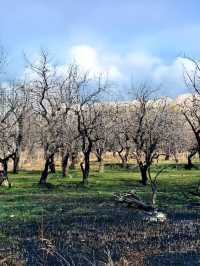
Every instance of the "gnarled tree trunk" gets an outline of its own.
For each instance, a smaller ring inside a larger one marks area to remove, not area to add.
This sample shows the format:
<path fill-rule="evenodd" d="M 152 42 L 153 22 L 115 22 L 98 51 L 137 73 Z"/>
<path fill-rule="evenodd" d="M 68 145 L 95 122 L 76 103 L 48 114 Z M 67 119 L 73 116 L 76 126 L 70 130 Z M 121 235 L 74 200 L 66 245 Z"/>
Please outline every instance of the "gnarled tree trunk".
<path fill-rule="evenodd" d="M 2 161 L 3 168 L 4 172 L 4 177 L 6 177 L 7 179 L 8 175 L 8 159 L 7 161 L 6 159 Z"/>
<path fill-rule="evenodd" d="M 141 174 L 141 178 L 142 178 L 141 182 L 145 187 L 147 184 L 148 179 L 147 174 L 148 166 L 145 164 L 141 163 L 140 162 L 139 167 Z"/>
<path fill-rule="evenodd" d="M 84 149 L 82 149 L 84 156 L 84 161 L 80 164 L 82 172 L 82 178 L 83 176 L 82 182 L 84 185 L 88 183 L 88 179 L 90 170 L 90 156 L 92 149 L 92 142 L 89 138 L 88 141 L 89 142 L 87 147 L 87 149 L 84 141 Z"/>
<path fill-rule="evenodd" d="M 18 125 L 19 129 L 18 134 L 16 141 L 16 148 L 15 153 L 14 153 L 12 158 L 13 160 L 13 174 L 17 174 L 19 170 L 19 165 L 20 159 L 21 149 L 23 138 L 24 118 L 24 114 L 21 114 L 19 118 L 18 119 Z"/>
<path fill-rule="evenodd" d="M 104 166 L 103 153 L 103 149 L 99 148 L 97 148 L 96 151 L 97 162 L 99 163 L 99 170 L 98 168 L 99 173 L 103 173 L 104 171 Z"/>
<path fill-rule="evenodd" d="M 19 170 L 19 166 L 20 156 L 18 152 L 16 152 L 13 157 L 12 160 L 13 158 L 13 174 L 18 174 Z"/>
<path fill-rule="evenodd" d="M 128 147 L 126 147 L 124 151 L 123 147 L 119 152 L 118 150 L 118 154 L 120 158 L 122 163 L 122 167 L 125 168 L 127 168 L 128 164 L 128 159 L 130 148 Z"/>
<path fill-rule="evenodd" d="M 84 153 L 84 162 L 81 163 L 82 177 L 83 177 L 82 182 L 84 185 L 88 183 L 88 180 L 90 168 L 90 154 L 91 150 Z"/>
<path fill-rule="evenodd" d="M 52 155 L 46 157 L 44 168 L 41 175 L 39 183 L 39 185 L 45 185 L 47 182 L 48 175 L 49 173 L 49 169 L 51 170 L 52 159 L 54 156 L 54 154 L 50 154 Z"/>
<path fill-rule="evenodd" d="M 3 159 L 0 160 L 0 161 L 2 165 L 3 169 L 3 170 L 0 171 L 0 186 L 11 187 L 11 184 L 8 179 L 8 161 L 10 157 L 7 158 Z"/>
<path fill-rule="evenodd" d="M 45 185 L 47 183 L 48 173 L 49 175 L 49 170 L 50 158 L 46 158 L 44 169 L 43 169 L 39 183 L 39 185 Z"/>
<path fill-rule="evenodd" d="M 118 151 L 118 154 L 121 160 L 122 166 L 124 168 L 128 167 L 127 166 L 127 162 L 126 159 L 123 155 L 121 151 Z"/>
<path fill-rule="evenodd" d="M 61 162 L 62 166 L 62 176 L 65 177 L 68 175 L 68 166 L 69 158 L 70 154 L 68 152 L 64 154 L 62 154 L 62 164 Z"/>
<path fill-rule="evenodd" d="M 52 173 L 56 173 L 55 163 L 55 159 L 53 154 L 50 158 L 49 166 L 51 174 Z"/>
<path fill-rule="evenodd" d="M 193 155 L 194 156 L 197 152 L 197 150 L 195 150 L 191 151 L 191 152 L 188 156 L 188 162 L 186 166 L 184 167 L 188 170 L 191 170 L 194 166 L 192 162 Z"/>

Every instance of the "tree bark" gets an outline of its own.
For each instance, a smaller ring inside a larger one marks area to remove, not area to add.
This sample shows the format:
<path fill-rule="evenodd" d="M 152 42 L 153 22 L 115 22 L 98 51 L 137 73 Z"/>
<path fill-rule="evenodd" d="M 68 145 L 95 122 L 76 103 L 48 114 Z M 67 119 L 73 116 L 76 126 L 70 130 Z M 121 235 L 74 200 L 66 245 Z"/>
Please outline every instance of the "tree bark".
<path fill-rule="evenodd" d="M 195 150 L 191 152 L 188 156 L 188 162 L 186 166 L 184 167 L 188 170 L 191 170 L 194 166 L 192 162 L 192 158 L 197 152 L 197 150 Z"/>
<path fill-rule="evenodd" d="M 192 159 L 189 155 L 188 158 L 188 160 L 187 169 L 191 170 L 193 167 Z"/>
<path fill-rule="evenodd" d="M 20 159 L 21 149 L 23 138 L 23 132 L 24 124 L 23 126 L 24 120 L 24 116 L 22 113 L 18 119 L 18 124 L 19 130 L 18 135 L 16 141 L 16 148 L 15 152 L 13 156 L 13 174 L 18 174 L 19 169 L 19 165 Z"/>
<path fill-rule="evenodd" d="M 167 153 L 165 156 L 165 161 L 168 161 L 170 158 L 170 154 Z"/>
<path fill-rule="evenodd" d="M 68 165 L 69 157 L 69 153 L 67 153 L 63 155 L 62 158 L 62 176 L 65 177 L 68 175 Z"/>
<path fill-rule="evenodd" d="M 82 178 L 82 182 L 85 186 L 85 184 L 88 184 L 88 180 L 90 168 L 90 155 L 91 151 L 90 149 L 84 153 L 84 162 L 81 163 L 82 176 L 83 180 Z"/>
<path fill-rule="evenodd" d="M 126 156 L 123 156 L 122 152 L 118 152 L 118 154 L 121 160 L 122 168 L 126 168 L 127 166 L 127 161 L 125 157 Z"/>
<path fill-rule="evenodd" d="M 3 168 L 4 172 L 4 175 L 7 179 L 8 175 L 8 161 L 6 159 L 2 161 Z"/>
<path fill-rule="evenodd" d="M 45 165 L 43 170 L 41 176 L 39 183 L 39 185 L 46 185 L 49 172 L 48 169 L 49 171 L 50 159 L 51 158 L 47 158 L 45 162 Z"/>
<path fill-rule="evenodd" d="M 101 157 L 102 156 L 98 155 L 98 152 L 97 154 L 96 152 L 97 162 L 101 162 Z"/>
<path fill-rule="evenodd" d="M 19 166 L 20 156 L 18 152 L 17 151 L 13 157 L 13 174 L 18 174 L 19 170 Z"/>
<path fill-rule="evenodd" d="M 51 174 L 52 173 L 56 173 L 55 162 L 54 155 L 52 155 L 50 159 L 49 166 Z"/>
<path fill-rule="evenodd" d="M 145 187 L 147 184 L 148 179 L 147 174 L 148 166 L 145 164 L 140 163 L 139 166 L 141 174 L 141 179 L 142 177 L 141 182 Z"/>

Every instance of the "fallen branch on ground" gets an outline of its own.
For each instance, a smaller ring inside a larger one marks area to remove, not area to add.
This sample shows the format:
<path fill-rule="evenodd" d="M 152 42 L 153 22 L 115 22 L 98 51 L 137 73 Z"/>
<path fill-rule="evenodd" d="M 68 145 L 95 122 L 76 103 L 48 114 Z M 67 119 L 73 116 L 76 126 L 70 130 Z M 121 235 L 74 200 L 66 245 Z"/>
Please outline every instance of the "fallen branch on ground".
<path fill-rule="evenodd" d="M 131 191 L 129 192 L 119 193 L 115 193 L 113 194 L 118 203 L 125 203 L 129 206 L 136 208 L 136 209 L 144 211 L 144 212 L 146 215 L 145 221 L 146 220 L 150 222 L 163 222 L 167 220 L 167 215 L 159 211 L 153 206 L 149 204 L 147 204 L 136 195 L 135 191 Z"/>
<path fill-rule="evenodd" d="M 139 195 L 136 195 L 136 192 L 132 190 L 133 191 L 128 192 L 118 193 L 114 193 L 113 196 L 114 196 L 116 201 L 120 203 L 127 203 L 128 206 L 131 206 L 141 210 L 149 212 L 154 211 L 155 211 L 155 208 L 153 206 L 146 203 L 137 196 Z"/>

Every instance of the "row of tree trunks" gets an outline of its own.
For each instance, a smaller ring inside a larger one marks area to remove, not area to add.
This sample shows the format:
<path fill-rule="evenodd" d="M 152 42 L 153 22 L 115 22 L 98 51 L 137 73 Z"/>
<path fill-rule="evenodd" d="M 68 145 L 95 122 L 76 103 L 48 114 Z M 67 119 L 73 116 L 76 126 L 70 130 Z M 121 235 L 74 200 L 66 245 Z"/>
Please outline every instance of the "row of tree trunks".
<path fill-rule="evenodd" d="M 51 173 L 55 173 L 56 172 L 55 163 L 55 154 L 52 154 L 46 158 L 44 168 L 42 172 L 41 177 L 39 183 L 40 185 L 44 185 L 46 184 L 49 172 Z M 62 153 L 62 159 L 61 163 L 62 171 L 62 176 L 65 177 L 68 175 L 69 164 L 70 154 L 69 152 L 65 152 L 67 153 Z M 89 160 L 90 154 L 89 152 L 89 156 L 89 158 L 87 154 L 85 157 L 85 164 L 83 164 L 87 167 L 83 167 L 84 179 L 83 177 L 84 182 L 82 183 L 87 183 L 87 180 L 89 175 L 90 159 Z M 71 169 L 75 169 L 76 168 L 77 160 L 77 154 L 73 153 L 75 154 L 72 153 L 71 162 Z"/>

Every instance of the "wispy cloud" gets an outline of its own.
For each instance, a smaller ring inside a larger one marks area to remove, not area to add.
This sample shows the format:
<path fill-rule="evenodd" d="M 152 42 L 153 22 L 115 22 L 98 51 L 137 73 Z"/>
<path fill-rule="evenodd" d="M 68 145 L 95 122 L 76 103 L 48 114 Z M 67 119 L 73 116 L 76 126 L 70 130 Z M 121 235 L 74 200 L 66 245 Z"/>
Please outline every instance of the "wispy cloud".
<path fill-rule="evenodd" d="M 71 48 L 69 53 L 69 57 L 80 65 L 83 70 L 86 70 L 93 74 L 107 73 L 109 78 L 120 83 L 125 83 L 130 82 L 130 78 L 134 82 L 150 82 L 156 85 L 161 85 L 166 94 L 170 95 L 174 95 L 185 92 L 186 88 L 183 75 L 184 69 L 192 70 L 194 66 L 192 62 L 186 58 L 182 57 L 177 57 L 170 62 L 166 62 L 161 58 L 157 56 L 139 51 L 131 51 L 124 55 L 110 53 L 106 51 L 100 51 L 94 47 L 87 45 L 79 45 Z"/>
<path fill-rule="evenodd" d="M 97 77 L 98 75 L 102 75 L 115 83 L 120 90 L 123 87 L 128 88 L 132 82 L 137 84 L 140 83 L 148 82 L 152 85 L 159 86 L 164 94 L 170 96 L 175 96 L 187 92 L 187 90 L 184 79 L 184 70 L 192 71 L 194 68 L 194 64 L 189 59 L 182 57 L 177 57 L 173 60 L 167 62 L 162 58 L 152 54 L 140 51 L 129 51 L 125 54 L 115 53 L 115 54 L 104 49 L 99 49 L 87 44 L 79 44 L 71 47 L 67 49 L 66 58 L 64 63 L 56 66 L 56 68 L 58 75 L 64 75 L 67 69 L 67 65 L 73 62 L 78 64 L 81 71 L 88 72 L 91 77 Z M 32 78 L 36 76 L 27 68 L 23 75 L 27 78 Z M 37 56 L 35 61 L 37 63 Z"/>

